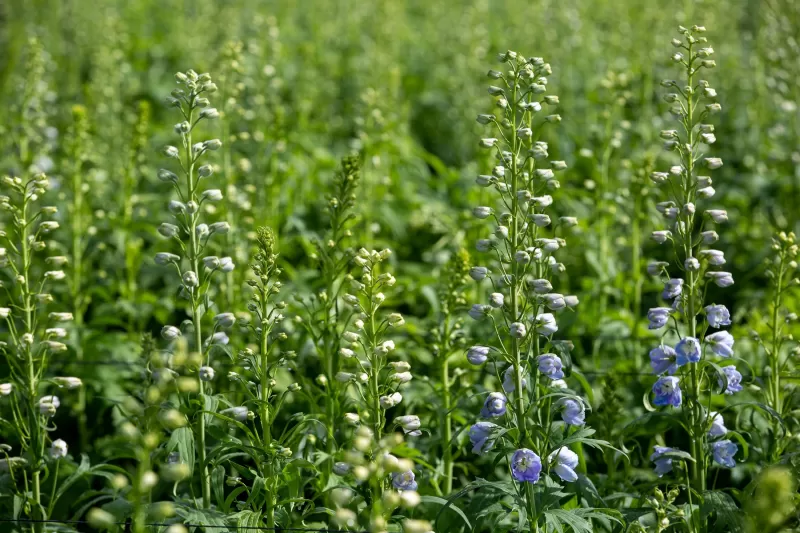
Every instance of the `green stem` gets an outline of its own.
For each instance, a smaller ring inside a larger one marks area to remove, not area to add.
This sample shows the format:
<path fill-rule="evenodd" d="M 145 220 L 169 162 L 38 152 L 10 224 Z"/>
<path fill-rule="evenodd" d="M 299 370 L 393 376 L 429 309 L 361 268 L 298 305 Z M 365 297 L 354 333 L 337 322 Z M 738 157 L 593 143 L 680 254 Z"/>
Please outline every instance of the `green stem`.
<path fill-rule="evenodd" d="M 442 391 L 442 403 L 443 413 L 442 417 L 443 431 L 443 456 L 444 478 L 444 492 L 447 496 L 452 492 L 453 482 L 453 460 L 451 440 L 452 440 L 452 424 L 449 370 L 448 351 L 444 349 L 444 355 L 441 369 Z M 444 331 L 447 332 L 447 324 Z"/>

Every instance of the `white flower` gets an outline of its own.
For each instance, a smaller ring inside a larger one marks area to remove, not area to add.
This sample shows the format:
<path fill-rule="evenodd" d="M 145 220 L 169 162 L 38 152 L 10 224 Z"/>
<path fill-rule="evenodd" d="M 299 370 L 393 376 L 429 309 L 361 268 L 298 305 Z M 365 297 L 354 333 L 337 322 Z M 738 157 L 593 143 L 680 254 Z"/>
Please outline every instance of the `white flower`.
<path fill-rule="evenodd" d="M 1 383 L 0 386 L 0 396 L 6 396 L 10 395 L 13 389 L 13 384 L 11 383 Z"/>
<path fill-rule="evenodd" d="M 231 417 L 240 422 L 245 421 L 248 417 L 248 411 L 247 407 L 241 406 L 237 406 L 222 410 L 221 414 Z"/>
<path fill-rule="evenodd" d="M 51 457 L 55 459 L 59 459 L 65 457 L 68 452 L 68 447 L 65 441 L 61 439 L 54 440 L 51 445 L 50 452 Z"/>
<path fill-rule="evenodd" d="M 57 385 L 61 387 L 65 387 L 68 389 L 74 389 L 78 388 L 82 386 L 82 379 L 75 377 L 57 377 L 52 379 Z"/>
<path fill-rule="evenodd" d="M 209 366 L 202 366 L 199 370 L 199 376 L 200 380 L 207 382 L 213 380 L 215 376 L 215 372 L 213 368 Z"/>
<path fill-rule="evenodd" d="M 56 411 L 60 405 L 60 399 L 56 396 L 45 396 L 39 399 L 38 406 L 39 410 L 42 415 L 51 416 L 55 415 Z"/>
<path fill-rule="evenodd" d="M 181 336 L 181 331 L 176 327 L 168 325 L 163 327 L 161 331 L 161 335 L 164 339 L 169 341 L 174 340 Z"/>

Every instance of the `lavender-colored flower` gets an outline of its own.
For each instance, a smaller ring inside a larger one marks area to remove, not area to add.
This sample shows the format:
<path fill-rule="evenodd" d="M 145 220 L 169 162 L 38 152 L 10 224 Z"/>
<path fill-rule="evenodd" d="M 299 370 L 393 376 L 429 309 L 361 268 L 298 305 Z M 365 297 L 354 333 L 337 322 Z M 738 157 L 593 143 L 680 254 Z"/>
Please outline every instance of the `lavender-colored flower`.
<path fill-rule="evenodd" d="M 579 479 L 575 470 L 579 461 L 578 455 L 566 447 L 562 447 L 548 456 L 548 461 L 552 466 L 553 471 L 565 482 L 573 482 Z"/>
<path fill-rule="evenodd" d="M 411 470 L 404 472 L 397 472 L 392 474 L 392 483 L 394 487 L 399 490 L 404 490 L 413 491 L 417 490 L 418 486 L 417 482 L 415 480 L 415 475 Z"/>
<path fill-rule="evenodd" d="M 647 314 L 647 317 L 650 322 L 647 328 L 651 330 L 663 328 L 668 322 L 672 309 L 667 307 L 656 307 L 649 310 Z"/>
<path fill-rule="evenodd" d="M 480 346 L 472 346 L 467 353 L 467 358 L 470 363 L 474 365 L 480 365 L 485 362 L 490 351 L 490 347 Z"/>
<path fill-rule="evenodd" d="M 677 355 L 674 349 L 668 346 L 661 345 L 655 348 L 649 352 L 651 366 L 655 374 L 658 375 L 665 373 L 670 374 L 674 374 L 677 370 L 678 366 L 676 362 Z"/>
<path fill-rule="evenodd" d="M 679 296 L 682 292 L 682 288 L 684 281 L 678 278 L 673 278 L 666 282 L 664 288 L 662 292 L 662 298 L 666 300 L 671 300 Z"/>
<path fill-rule="evenodd" d="M 515 322 L 509 325 L 509 329 L 511 336 L 515 338 L 524 338 L 527 334 L 527 329 L 524 323 L 519 322 Z"/>
<path fill-rule="evenodd" d="M 563 364 L 558 355 L 550 353 L 540 355 L 537 359 L 538 367 L 539 371 L 551 379 L 561 379 L 564 377 Z"/>
<path fill-rule="evenodd" d="M 491 311 L 491 307 L 487 305 L 479 304 L 474 304 L 468 312 L 470 317 L 477 321 L 484 319 Z"/>
<path fill-rule="evenodd" d="M 729 358 L 734 354 L 733 350 L 734 338 L 728 331 L 720 331 L 705 337 L 705 341 L 709 346 L 712 352 L 717 355 L 724 358 Z"/>
<path fill-rule="evenodd" d="M 711 421 L 711 425 L 708 431 L 708 437 L 713 438 L 724 436 L 728 431 L 724 424 L 724 420 L 721 414 L 715 411 L 709 412 L 709 418 Z"/>
<path fill-rule="evenodd" d="M 516 389 L 514 370 L 513 364 L 505 370 L 504 375 L 504 380 L 502 386 L 506 393 L 513 393 Z M 527 389 L 527 379 L 523 374 L 522 383 L 522 387 Z"/>
<path fill-rule="evenodd" d="M 563 421 L 568 425 L 582 426 L 585 422 L 585 409 L 582 402 L 567 398 L 562 398 L 556 402 L 556 407 L 560 412 Z"/>
<path fill-rule="evenodd" d="M 535 483 L 539 480 L 542 468 L 541 460 L 539 456 L 531 450 L 526 448 L 522 448 L 515 451 L 511 459 L 511 468 L 514 479 L 520 482 L 526 482 Z"/>
<path fill-rule="evenodd" d="M 727 272 L 722 272 L 714 271 L 712 272 L 707 272 L 705 276 L 711 278 L 714 283 L 718 286 L 723 288 L 728 287 L 734 284 L 734 281 L 731 273 Z"/>
<path fill-rule="evenodd" d="M 701 259 L 707 260 L 710 265 L 716 266 L 720 266 L 726 263 L 723 252 L 719 250 L 707 249 L 699 252 L 698 255 Z"/>
<path fill-rule="evenodd" d="M 655 463 L 655 473 L 660 477 L 672 471 L 673 465 L 673 461 L 671 457 L 663 457 L 666 453 L 678 451 L 677 449 L 668 447 L 658 446 L 654 446 L 654 452 L 649 459 Z"/>
<path fill-rule="evenodd" d="M 543 313 L 536 316 L 534 322 L 535 331 L 544 336 L 548 336 L 554 334 L 558 329 L 556 321 L 552 313 Z"/>
<path fill-rule="evenodd" d="M 480 281 L 486 278 L 490 271 L 485 267 L 479 266 L 470 268 L 469 274 L 472 279 L 476 281 Z"/>
<path fill-rule="evenodd" d="M 689 363 L 698 363 L 701 357 L 701 347 L 698 339 L 691 337 L 685 337 L 679 341 L 675 348 L 677 356 L 676 362 L 679 367 Z"/>
<path fill-rule="evenodd" d="M 651 237 L 656 243 L 662 244 L 668 240 L 671 236 L 671 231 L 667 230 L 660 230 L 651 232 Z"/>
<path fill-rule="evenodd" d="M 734 468 L 736 463 L 735 462 L 734 457 L 738 450 L 738 446 L 731 441 L 726 439 L 727 440 L 718 441 L 711 444 L 713 460 L 720 465 L 729 468 Z"/>
<path fill-rule="evenodd" d="M 503 394 L 498 392 L 494 392 L 489 394 L 485 401 L 480 413 L 482 417 L 486 418 L 503 416 L 506 412 L 507 397 Z"/>
<path fill-rule="evenodd" d="M 719 328 L 722 326 L 726 326 L 731 324 L 730 314 L 727 308 L 723 305 L 710 305 L 705 307 L 707 318 L 709 325 L 714 328 Z"/>
<path fill-rule="evenodd" d="M 679 385 L 679 378 L 672 376 L 665 376 L 658 379 L 652 389 L 655 395 L 654 402 L 655 406 L 665 406 L 670 405 L 677 407 L 681 405 L 682 395 Z"/>
<path fill-rule="evenodd" d="M 725 394 L 731 395 L 744 389 L 741 385 L 742 375 L 738 371 L 734 365 L 730 365 L 721 368 L 725 376 L 727 383 Z M 718 383 L 721 388 L 724 384 L 723 380 L 719 377 Z"/>
<path fill-rule="evenodd" d="M 481 421 L 471 426 L 468 432 L 471 444 L 473 445 L 472 452 L 480 455 L 490 450 L 493 446 L 494 442 L 490 440 L 492 433 L 500 427 L 490 422 Z"/>
<path fill-rule="evenodd" d="M 668 262 L 659 261 L 655 261 L 647 264 L 647 271 L 649 275 L 653 276 L 657 276 L 663 272 L 664 268 L 668 266 Z"/>

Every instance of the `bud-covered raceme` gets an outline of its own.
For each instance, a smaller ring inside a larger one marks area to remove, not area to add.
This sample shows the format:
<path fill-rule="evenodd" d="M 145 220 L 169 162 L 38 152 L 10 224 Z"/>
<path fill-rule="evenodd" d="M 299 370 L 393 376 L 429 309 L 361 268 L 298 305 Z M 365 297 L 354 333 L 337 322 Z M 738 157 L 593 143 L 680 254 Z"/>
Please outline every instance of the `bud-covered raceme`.
<path fill-rule="evenodd" d="M 710 449 L 729 451 L 708 441 L 724 435 L 708 429 L 712 424 L 711 415 L 704 406 L 712 402 L 708 397 L 735 390 L 739 383 L 734 380 L 734 389 L 714 387 L 719 377 L 713 365 L 704 364 L 705 359 L 718 365 L 719 359 L 733 356 L 734 338 L 726 331 L 712 331 L 732 324 L 730 314 L 725 306 L 706 302 L 709 296 L 716 293 L 711 286 L 726 287 L 734 284 L 731 273 L 717 270 L 726 263 L 723 251 L 709 248 L 720 236 L 711 227 L 728 221 L 728 213 L 709 204 L 714 194 L 710 177 L 698 174 L 723 167 L 722 160 L 707 153 L 717 140 L 713 126 L 705 122 L 721 107 L 716 102 L 717 92 L 697 77 L 713 65 L 705 59 L 714 52 L 703 44 L 707 41 L 698 27 L 692 29 L 680 28 L 681 37 L 672 43 L 682 51 L 673 57 L 683 70 L 686 90 L 668 95 L 667 101 L 676 104 L 672 111 L 678 118 L 677 129 L 661 131 L 661 137 L 675 143 L 673 159 L 680 159 L 668 172 L 655 173 L 654 181 L 668 185 L 662 188 L 667 200 L 659 204 L 671 222 L 671 228 L 653 232 L 653 239 L 660 243 L 669 242 L 672 249 L 668 255 L 678 258 L 674 266 L 664 262 L 651 263 L 647 273 L 662 278 L 665 284 L 662 296 L 672 306 L 651 308 L 647 315 L 650 329 L 667 329 L 660 346 L 651 349 L 650 358 L 654 373 L 660 376 L 652 388 L 652 405 L 678 409 L 673 416 L 681 418 L 680 425 L 688 430 L 691 447 L 691 480 L 694 490 L 703 493 L 706 489 L 706 474 L 711 462 Z M 727 455 L 721 460 L 717 453 L 713 459 L 722 466 L 733 467 Z M 721 416 L 714 413 L 713 424 L 722 424 Z M 677 88 L 682 82 L 670 82 L 669 86 Z M 660 469 L 659 476 L 667 473 L 668 469 Z M 669 279 L 670 273 L 681 277 Z"/>
<path fill-rule="evenodd" d="M 536 113 L 545 105 L 558 105 L 557 97 L 542 94 L 549 90 L 546 77 L 552 70 L 541 58 L 526 58 L 509 51 L 503 57 L 506 73 L 498 78 L 504 85 L 489 88 L 489 94 L 506 102 L 494 120 L 477 120 L 491 130 L 487 135 L 493 142 L 480 144 L 497 159 L 491 179 L 479 179 L 477 184 L 496 191 L 494 203 L 474 208 L 473 213 L 478 219 L 497 220 L 493 237 L 478 241 L 476 249 L 496 264 L 472 267 L 469 274 L 475 281 L 490 280 L 492 289 L 486 293 L 486 303 L 474 303 L 467 314 L 478 322 L 478 331 L 495 333 L 467 351 L 467 360 L 474 365 L 480 365 L 492 357 L 495 364 L 486 368 L 506 367 L 502 388 L 510 396 L 494 391 L 486 397 L 480 415 L 511 430 L 501 437 L 509 442 L 507 448 L 518 449 L 512 459 L 512 476 L 519 482 L 537 483 L 542 469 L 540 458 L 553 454 L 557 443 L 540 438 L 547 432 L 545 425 L 550 416 L 547 406 L 564 394 L 552 384 L 565 377 L 566 366 L 558 355 L 546 351 L 553 346 L 553 335 L 559 330 L 554 312 L 562 312 L 578 304 L 577 298 L 552 291 L 565 267 L 555 258 L 566 246 L 564 230 L 577 225 L 577 218 L 568 216 L 553 217 L 549 212 L 556 201 L 550 192 L 557 188 L 556 174 L 568 167 L 563 160 L 549 161 L 548 143 L 537 140 L 542 130 L 552 128 L 562 120 L 560 114 L 542 116 Z M 478 421 L 470 431 L 470 436 L 480 436 L 478 448 L 484 452 L 492 446 L 483 446 L 491 438 Z M 568 423 L 582 423 L 584 408 L 582 403 L 571 400 Z M 524 496 L 533 506 L 536 497 L 531 489 L 525 489 Z M 571 466 L 571 455 L 563 460 Z M 491 276 L 497 271 L 503 276 Z"/>

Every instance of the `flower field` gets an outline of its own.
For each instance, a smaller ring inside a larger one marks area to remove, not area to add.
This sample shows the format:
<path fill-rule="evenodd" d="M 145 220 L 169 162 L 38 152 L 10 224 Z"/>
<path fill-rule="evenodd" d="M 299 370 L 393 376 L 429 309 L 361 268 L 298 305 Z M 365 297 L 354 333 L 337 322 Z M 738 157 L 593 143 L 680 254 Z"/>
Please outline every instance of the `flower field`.
<path fill-rule="evenodd" d="M 0 532 L 225 533 L 310 531 L 376 533 L 771 533 L 800 531 L 800 342 L 800 243 L 800 4 L 792 0 L 688 0 L 670 3 L 629 0 L 235 0 L 225 1 L 9 0 L 0 9 Z"/>

